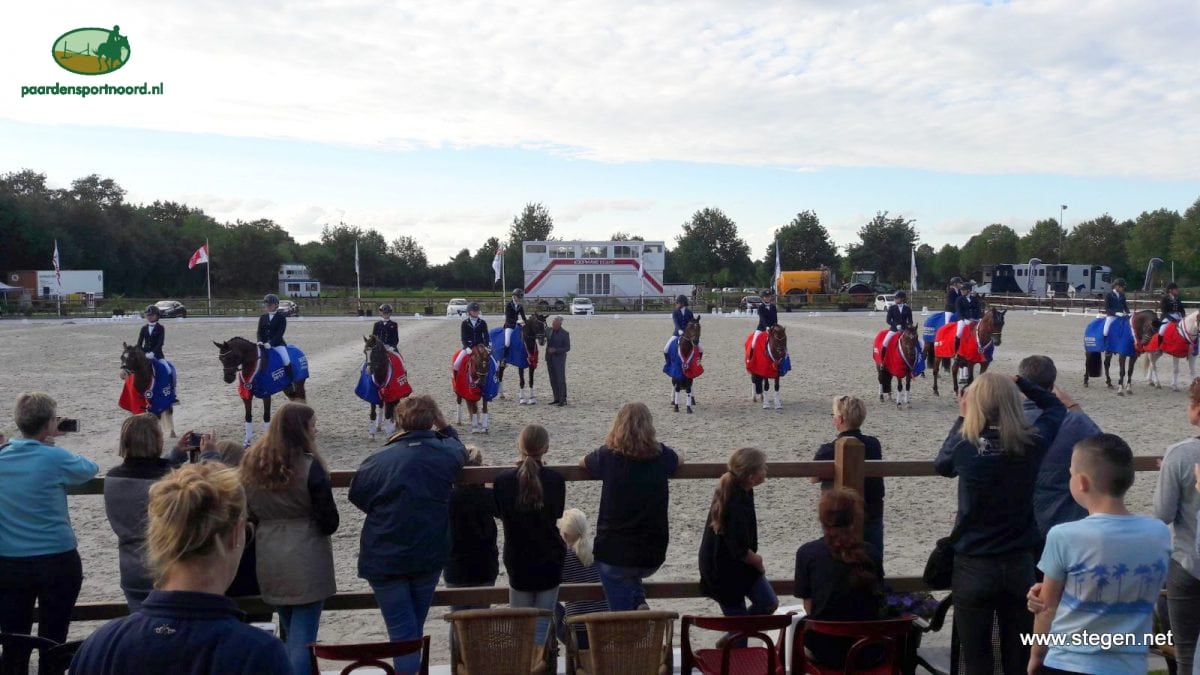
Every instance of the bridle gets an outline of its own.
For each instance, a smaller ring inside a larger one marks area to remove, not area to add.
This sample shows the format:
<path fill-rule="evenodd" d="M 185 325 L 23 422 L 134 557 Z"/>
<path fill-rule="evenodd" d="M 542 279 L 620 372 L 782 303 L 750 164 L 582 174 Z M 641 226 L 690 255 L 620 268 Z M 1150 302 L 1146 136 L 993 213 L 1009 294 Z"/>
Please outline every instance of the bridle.
<path fill-rule="evenodd" d="M 765 347 L 767 356 L 772 362 L 776 364 L 780 363 L 787 354 L 786 343 L 786 334 L 779 325 L 769 328 Z M 781 347 L 778 359 L 775 355 L 776 351 L 775 347 Z"/>

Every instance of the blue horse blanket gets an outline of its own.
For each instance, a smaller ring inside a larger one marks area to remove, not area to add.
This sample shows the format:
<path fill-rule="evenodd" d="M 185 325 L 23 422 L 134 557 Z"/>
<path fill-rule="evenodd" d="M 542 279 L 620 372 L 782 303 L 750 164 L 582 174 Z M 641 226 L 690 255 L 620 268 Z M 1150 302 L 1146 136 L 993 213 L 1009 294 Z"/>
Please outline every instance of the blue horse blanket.
<path fill-rule="evenodd" d="M 1116 317 L 1109 328 L 1109 335 L 1105 339 L 1103 332 L 1105 317 L 1100 317 L 1089 323 L 1085 328 L 1083 341 L 1085 352 L 1107 352 L 1116 353 L 1122 356 L 1132 357 L 1137 355 L 1135 342 L 1128 317 Z"/>
<path fill-rule="evenodd" d="M 675 336 L 669 340 L 666 350 L 667 359 L 663 367 L 663 372 L 673 380 L 694 379 L 700 376 L 704 371 L 702 363 L 703 351 L 699 346 L 694 347 L 686 363 L 682 358 L 678 346 L 679 337 Z"/>
<path fill-rule="evenodd" d="M 489 337 L 494 358 L 506 360 L 507 364 L 519 368 L 528 368 L 529 364 L 520 328 L 513 330 L 508 350 L 504 349 L 504 327 L 489 329 Z"/>
<path fill-rule="evenodd" d="M 945 319 L 945 313 L 941 311 L 937 312 L 933 312 L 925 321 L 923 325 L 922 338 L 925 343 L 932 345 L 935 341 L 937 331 L 947 323 Z M 951 321 L 957 321 L 957 314 L 951 313 Z"/>
<path fill-rule="evenodd" d="M 172 368 L 162 361 L 151 360 L 154 370 L 153 380 L 146 392 L 135 391 L 133 376 L 127 377 L 119 402 L 120 407 L 135 414 L 139 414 L 148 412 L 157 416 L 170 408 L 177 402 L 175 388 L 175 374 Z"/>
<path fill-rule="evenodd" d="M 266 350 L 267 357 L 266 368 L 262 365 L 260 357 L 260 366 L 248 385 L 239 379 L 239 388 L 245 398 L 249 392 L 258 398 L 265 398 L 283 391 L 295 381 L 307 380 L 309 376 L 309 370 L 307 358 L 301 350 L 293 345 L 287 345 L 295 378 L 288 377 L 281 357 L 272 349 Z"/>

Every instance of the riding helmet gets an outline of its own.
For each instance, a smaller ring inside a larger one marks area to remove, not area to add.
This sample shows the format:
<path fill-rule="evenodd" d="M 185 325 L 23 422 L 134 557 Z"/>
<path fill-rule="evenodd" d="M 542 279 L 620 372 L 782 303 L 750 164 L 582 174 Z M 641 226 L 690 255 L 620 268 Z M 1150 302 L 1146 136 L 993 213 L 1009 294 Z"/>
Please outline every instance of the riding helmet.
<path fill-rule="evenodd" d="M 689 302 L 688 298 L 684 295 L 680 294 L 675 299 L 676 304 L 681 304 L 687 306 Z"/>
<path fill-rule="evenodd" d="M 148 317 L 152 314 L 161 317 L 161 313 L 156 305 L 149 305 L 145 310 L 144 314 Z"/>
<path fill-rule="evenodd" d="M 950 279 L 949 283 L 952 285 L 957 284 L 962 284 L 963 280 L 959 276 L 955 276 Z"/>
<path fill-rule="evenodd" d="M 1120 287 L 1125 287 L 1127 282 L 1122 278 L 1118 278 L 1113 281 L 1112 285 L 1114 288 L 1119 286 Z"/>
<path fill-rule="evenodd" d="M 279 305 L 279 299 L 277 295 L 273 294 L 267 294 L 263 299 L 262 304 L 267 305 Z"/>
<path fill-rule="evenodd" d="M 905 291 L 901 290 L 896 292 L 894 296 L 896 300 L 897 299 L 907 299 L 907 294 Z"/>
<path fill-rule="evenodd" d="M 471 302 L 468 306 L 468 311 L 480 311 L 481 308 L 479 302 Z"/>
<path fill-rule="evenodd" d="M 523 298 L 523 290 L 519 288 L 517 288 L 512 291 L 512 295 L 515 297 L 519 298 Z"/>
<path fill-rule="evenodd" d="M 1179 285 L 1175 282 L 1171 282 L 1166 286 L 1165 291 L 1169 292 L 1170 291 L 1179 289 Z"/>
<path fill-rule="evenodd" d="M 394 308 L 389 304 L 386 303 L 381 305 L 378 309 L 379 312 L 384 313 L 392 313 Z"/>
<path fill-rule="evenodd" d="M 774 297 L 776 294 L 775 290 L 771 288 L 768 288 L 763 290 L 761 294 L 762 297 Z"/>

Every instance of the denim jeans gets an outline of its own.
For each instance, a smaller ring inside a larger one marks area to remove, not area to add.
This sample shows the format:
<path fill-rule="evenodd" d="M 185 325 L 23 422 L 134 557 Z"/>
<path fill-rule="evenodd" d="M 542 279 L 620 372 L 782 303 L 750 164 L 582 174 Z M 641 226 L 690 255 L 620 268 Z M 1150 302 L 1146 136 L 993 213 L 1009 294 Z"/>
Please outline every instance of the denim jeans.
<path fill-rule="evenodd" d="M 1200 633 L 1200 580 L 1194 577 L 1173 558 L 1168 567 L 1166 586 L 1170 624 L 1176 652 L 1176 662 L 1179 674 L 1193 673 L 1196 662 L 1196 655 Z"/>
<path fill-rule="evenodd" d="M 553 611 L 556 607 L 559 587 L 557 586 L 547 590 L 535 592 L 520 591 L 515 589 L 509 588 L 510 607 L 517 608 L 525 608 L 529 607 Z M 535 644 L 540 646 L 545 644 L 550 623 L 552 617 L 543 617 L 538 619 L 535 636 Z"/>
<path fill-rule="evenodd" d="M 766 576 L 760 576 L 749 590 L 746 597 L 750 600 L 750 607 L 746 606 L 744 600 L 739 600 L 736 604 L 719 603 L 723 616 L 742 616 L 765 615 L 773 614 L 778 607 L 778 599 Z"/>
<path fill-rule="evenodd" d="M 641 581 L 657 572 L 658 567 L 631 567 L 611 565 L 596 560 L 596 566 L 609 607 L 610 611 L 627 611 L 636 609 L 646 602 L 645 591 Z"/>
<path fill-rule="evenodd" d="M 998 556 L 978 557 L 956 554 L 954 561 L 952 587 L 955 628 L 966 663 L 966 675 L 992 675 L 994 667 L 992 639 L 994 615 L 1000 628 L 1002 669 L 1006 675 L 1025 674 L 1028 665 L 1029 648 L 1021 644 L 1020 633 L 1032 633 L 1033 615 L 1026 609 L 1026 595 L 1034 581 L 1034 563 L 1031 551 Z"/>
<path fill-rule="evenodd" d="M 38 636 L 62 643 L 67 639 L 71 614 L 81 588 L 82 578 L 81 560 L 76 549 L 61 553 L 28 557 L 0 557 L 0 632 L 30 634 L 32 630 L 35 602 L 39 610 Z M 0 659 L 0 672 L 27 672 L 29 653 L 6 649 Z"/>
<path fill-rule="evenodd" d="M 324 601 L 319 601 L 312 604 L 276 607 L 284 637 L 286 650 L 293 675 L 308 675 L 311 671 L 311 660 L 309 654 L 309 645 L 316 641 Z"/>
<path fill-rule="evenodd" d="M 378 581 L 369 580 L 387 628 L 389 639 L 393 641 L 419 639 L 423 634 L 424 625 L 441 572 L 437 571 L 408 577 L 401 577 Z M 415 653 L 394 659 L 394 667 L 400 673 L 412 673 L 418 670 L 420 663 L 420 653 Z"/>
<path fill-rule="evenodd" d="M 483 609 L 491 608 L 489 604 L 479 604 L 477 605 L 451 605 L 449 609 L 451 613 L 462 610 Z M 452 656 L 456 653 L 457 638 L 454 625 L 450 623 L 449 632 L 449 643 Z M 456 588 L 479 587 L 483 586 L 494 587 L 495 579 L 489 583 L 483 584 L 459 584 L 445 583 L 446 588 Z"/>

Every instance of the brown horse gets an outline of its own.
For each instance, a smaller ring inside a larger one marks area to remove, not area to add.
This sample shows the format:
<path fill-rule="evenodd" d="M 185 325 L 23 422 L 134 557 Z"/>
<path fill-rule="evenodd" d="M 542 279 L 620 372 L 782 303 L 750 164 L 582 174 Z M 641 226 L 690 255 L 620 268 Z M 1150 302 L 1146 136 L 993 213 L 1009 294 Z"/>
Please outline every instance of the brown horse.
<path fill-rule="evenodd" d="M 238 380 L 239 386 L 239 393 L 244 403 L 244 421 L 245 427 L 244 446 L 248 448 L 253 437 L 253 426 L 252 405 L 254 397 L 250 388 L 253 378 L 257 375 L 260 362 L 264 361 L 266 356 L 255 343 L 240 337 L 235 337 L 223 343 L 212 341 L 219 351 L 218 358 L 223 368 L 225 382 L 231 384 Z M 306 401 L 305 380 L 300 380 L 291 383 L 282 391 L 289 400 L 302 402 Z M 264 429 L 270 421 L 271 407 L 271 396 L 262 397 L 263 405 L 263 419 Z"/>
<path fill-rule="evenodd" d="M 925 354 L 928 369 L 933 375 L 933 393 L 939 397 L 938 376 L 940 370 L 950 371 L 952 364 L 956 375 L 953 379 L 955 395 L 959 393 L 961 384 L 973 383 L 975 366 L 979 365 L 981 373 L 986 372 L 990 364 L 990 360 L 986 359 L 979 360 L 982 352 L 990 347 L 999 347 L 1001 343 L 1006 311 L 993 307 L 985 311 L 982 319 L 970 329 L 964 330 L 961 343 L 956 345 L 954 357 L 944 358 L 936 356 L 934 343 L 926 343 Z M 973 344 L 967 344 L 969 339 Z"/>
<path fill-rule="evenodd" d="M 1103 352 L 1103 367 L 1107 388 L 1113 388 L 1110 372 L 1110 364 L 1114 353 L 1118 356 L 1119 372 L 1117 390 L 1117 396 L 1133 395 L 1132 382 L 1134 375 L 1134 367 L 1141 352 L 1145 351 L 1148 344 L 1156 334 L 1159 324 L 1156 313 L 1151 310 L 1141 310 L 1134 313 L 1128 318 L 1133 340 L 1133 348 L 1129 349 L 1127 345 L 1119 350 Z M 1085 363 L 1084 386 L 1089 387 L 1089 369 Z M 1094 358 L 1090 353 L 1086 358 L 1100 359 L 1100 353 L 1095 353 Z M 1117 321 L 1124 321 L 1127 319 L 1121 318 Z M 1148 371 L 1147 380 L 1151 379 Z M 1114 328 L 1119 324 L 1113 323 Z"/>
<path fill-rule="evenodd" d="M 672 377 L 673 391 L 672 403 L 675 412 L 679 412 L 679 400 L 681 392 L 685 401 L 686 413 L 692 414 L 695 401 L 692 392 L 693 382 L 703 371 L 699 363 L 702 353 L 698 345 L 701 333 L 699 317 L 693 317 L 688 323 L 683 333 L 674 343 L 680 363 L 680 371 L 683 377 Z M 668 353 L 668 365 L 672 362 Z M 670 342 L 667 349 L 671 348 Z M 691 373 L 691 377 L 686 376 Z"/>
<path fill-rule="evenodd" d="M 154 380 L 154 364 L 141 349 L 134 345 L 123 343 L 123 348 L 120 359 L 120 379 L 125 380 L 132 376 L 134 391 L 140 395 L 150 389 Z M 147 406 L 147 411 L 159 417 L 163 427 L 172 439 L 176 437 L 176 433 L 173 423 L 173 405 L 164 410 L 157 412 Z"/>
<path fill-rule="evenodd" d="M 455 393 L 458 409 L 457 424 L 463 424 L 463 406 L 464 400 L 471 419 L 471 433 L 489 433 L 488 408 L 489 399 L 484 390 L 488 385 L 489 368 L 491 357 L 488 348 L 482 344 L 475 344 L 457 372 L 452 371 L 452 387 Z M 482 403 L 482 412 L 480 412 L 480 403 Z"/>
<path fill-rule="evenodd" d="M 546 332 L 546 315 L 535 313 L 521 326 L 520 336 L 528 357 L 528 366 L 517 368 L 519 373 L 519 404 L 536 405 L 536 400 L 534 389 L 534 374 L 538 365 L 539 350 L 540 346 L 545 344 Z M 497 373 L 497 378 L 501 385 L 501 398 L 508 398 L 503 393 L 502 383 L 505 370 L 508 364 L 502 361 Z M 525 372 L 528 367 L 529 372 L 529 396 L 527 401 L 525 394 Z"/>
<path fill-rule="evenodd" d="M 749 354 L 752 360 L 748 363 L 753 385 L 753 394 L 752 401 L 762 400 L 762 409 L 769 409 L 768 393 L 771 389 L 771 380 L 774 380 L 774 409 L 782 409 L 780 393 L 780 376 L 779 369 L 788 355 L 786 329 L 778 324 L 767 329 L 765 337 L 759 340 L 765 344 L 765 351 L 761 354 Z M 762 365 L 763 369 L 758 372 L 751 370 L 752 365 Z M 759 349 L 754 345 L 753 350 Z"/>
<path fill-rule="evenodd" d="M 388 386 L 391 369 L 391 361 L 387 347 L 383 342 L 379 341 L 375 335 L 364 336 L 364 359 L 371 382 L 378 389 L 382 389 Z M 395 429 L 394 416 L 395 410 L 402 397 L 391 401 L 385 399 L 382 405 L 383 411 L 382 426 L 385 436 L 391 436 Z M 380 426 L 377 416 L 377 407 L 376 403 L 370 403 L 370 423 L 369 432 L 371 439 L 375 438 L 376 433 Z"/>
<path fill-rule="evenodd" d="M 896 395 L 895 399 L 897 406 L 911 406 L 911 390 L 912 370 L 919 357 L 917 328 L 911 325 L 905 327 L 892 340 L 885 351 L 881 349 L 876 363 L 879 386 L 879 402 L 891 399 L 893 376 L 896 381 Z"/>

